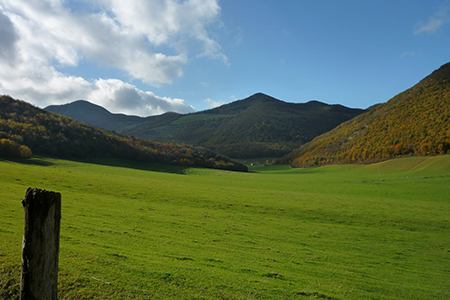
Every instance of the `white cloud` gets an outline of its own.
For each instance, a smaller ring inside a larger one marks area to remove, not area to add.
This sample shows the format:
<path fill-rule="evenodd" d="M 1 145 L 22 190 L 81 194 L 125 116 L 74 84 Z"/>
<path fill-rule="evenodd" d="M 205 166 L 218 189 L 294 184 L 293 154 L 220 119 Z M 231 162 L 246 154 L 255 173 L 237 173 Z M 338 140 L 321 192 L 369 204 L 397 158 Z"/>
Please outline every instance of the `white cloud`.
<path fill-rule="evenodd" d="M 95 86 L 90 94 L 88 99 L 92 102 L 107 108 L 112 112 L 121 112 L 129 114 L 144 116 L 160 114 L 169 111 L 173 111 L 181 113 L 186 113 L 195 111 L 195 108 L 189 105 L 183 99 L 174 99 L 167 97 L 160 97 L 151 92 L 145 92 L 137 88 L 133 85 L 126 83 L 116 79 L 105 80 L 101 79 L 95 82 Z"/>
<path fill-rule="evenodd" d="M 436 19 L 432 18 L 427 22 L 420 22 L 418 27 L 414 32 L 415 34 L 426 33 L 434 33 L 438 29 L 444 24 L 444 20 L 440 19 Z"/>
<path fill-rule="evenodd" d="M 450 21 L 449 13 L 448 13 L 450 9 L 450 5 L 443 5 L 439 10 L 435 12 L 433 16 L 429 18 L 429 20 L 425 22 L 422 21 L 416 24 L 414 32 L 414 34 L 430 33 L 434 33 L 444 25 Z"/>
<path fill-rule="evenodd" d="M 136 113 L 140 115 L 160 113 L 169 110 L 181 112 L 194 110 L 182 100 L 156 96 L 151 92 L 139 90 L 135 86 L 116 79 L 99 79 L 94 82 L 90 82 L 81 77 L 62 73 L 57 70 L 64 66 L 78 67 L 82 61 L 109 68 L 121 70 L 130 77 L 155 86 L 169 83 L 183 75 L 183 69 L 193 57 L 205 56 L 222 59 L 226 64 L 227 58 L 221 51 L 220 45 L 208 35 L 208 27 L 218 21 L 220 10 L 217 0 L 90 0 L 0 0 L 0 87 L 0 93 L 20 98 L 40 106 L 55 103 L 62 103 L 91 97 L 113 111 L 120 108 L 124 111 Z"/>
<path fill-rule="evenodd" d="M 215 48 L 219 45 L 209 37 L 206 31 L 205 26 L 216 20 L 220 12 L 220 8 L 216 0 L 189 0 L 185 1 L 173 0 L 166 1 L 162 0 L 136 0 L 132 1 L 114 0 L 97 0 L 102 3 L 105 10 L 110 10 L 116 20 L 134 34 L 146 36 L 150 42 L 157 45 L 171 43 L 183 43 L 186 39 L 195 39 L 204 43 L 203 50 L 207 52 L 215 52 Z"/>
<path fill-rule="evenodd" d="M 225 102 L 219 101 L 215 101 L 209 98 L 208 98 L 203 101 L 207 104 L 208 104 L 209 107 L 214 108 L 221 106 L 225 104 Z"/>
<path fill-rule="evenodd" d="M 43 107 L 53 104 L 61 104 L 76 100 L 80 99 L 84 99 L 102 106 L 112 112 L 119 113 L 119 112 L 141 116 L 145 116 L 161 114 L 168 111 L 183 113 L 194 112 L 195 108 L 187 104 L 184 100 L 158 96 L 151 92 L 146 92 L 139 89 L 135 86 L 117 79 L 99 79 L 92 83 L 87 81 L 80 77 L 70 76 L 66 76 L 56 71 L 53 67 L 37 66 L 34 69 L 39 71 L 30 74 L 21 81 L 13 80 L 27 71 L 23 69 L 16 69 L 6 66 L 0 74 L 0 89 L 1 93 L 10 95 L 17 98 L 31 102 L 38 106 Z"/>

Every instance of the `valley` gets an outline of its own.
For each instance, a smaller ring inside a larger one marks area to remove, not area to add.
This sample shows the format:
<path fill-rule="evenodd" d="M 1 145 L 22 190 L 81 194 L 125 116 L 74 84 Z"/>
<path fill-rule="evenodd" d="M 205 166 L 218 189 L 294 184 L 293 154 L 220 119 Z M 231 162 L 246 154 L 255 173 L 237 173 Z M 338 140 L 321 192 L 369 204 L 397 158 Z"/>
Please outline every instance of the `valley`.
<path fill-rule="evenodd" d="M 439 300 L 450 299 L 450 19 L 450 1 L 351 1 L 81 0 L 0 0 L 0 300 Z"/>
<path fill-rule="evenodd" d="M 269 156 L 280 157 L 287 154 L 315 137 L 332 129 L 338 125 L 364 112 L 364 110 L 350 108 L 339 105 L 330 105 L 317 101 L 310 101 L 306 103 L 291 103 L 282 101 L 261 93 L 257 93 L 247 98 L 240 100 L 212 109 L 183 115 L 171 112 L 156 116 L 150 116 L 145 118 L 120 114 L 113 114 L 101 107 L 86 101 L 76 101 L 68 104 L 48 106 L 46 110 L 76 119 L 77 121 L 108 130 L 113 130 L 128 135 L 160 142 L 183 143 L 207 148 L 235 159 L 258 158 Z"/>
<path fill-rule="evenodd" d="M 58 299 L 349 299 L 450 299 L 449 281 L 450 161 L 449 94 L 450 64 L 446 64 L 409 89 L 382 104 L 363 111 L 312 101 L 302 104 L 284 103 L 261 93 L 208 111 L 184 115 L 169 113 L 149 119 L 122 115 L 113 115 L 104 109 L 83 101 L 74 103 L 87 107 L 97 119 L 143 133 L 184 138 L 176 143 L 153 141 L 95 127 L 6 96 L 0 96 L 0 208 L 0 299 L 17 299 L 20 286 L 20 263 L 23 226 L 23 209 L 20 201 L 29 186 L 60 192 L 62 196 L 62 218 Z M 224 153 L 241 160 L 230 159 Z M 195 146 L 179 142 L 192 142 Z"/>

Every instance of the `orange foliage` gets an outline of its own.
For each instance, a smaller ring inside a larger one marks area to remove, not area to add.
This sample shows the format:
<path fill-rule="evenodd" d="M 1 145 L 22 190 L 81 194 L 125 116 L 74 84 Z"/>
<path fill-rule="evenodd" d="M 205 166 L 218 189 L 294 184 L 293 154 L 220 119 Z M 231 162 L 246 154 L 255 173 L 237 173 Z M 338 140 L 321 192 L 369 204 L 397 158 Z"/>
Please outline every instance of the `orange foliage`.
<path fill-rule="evenodd" d="M 433 155 L 450 153 L 450 80 L 450 64 L 447 64 L 410 89 L 398 95 L 387 102 L 341 125 L 329 132 L 322 135 L 285 157 L 279 160 L 278 163 L 289 163 L 295 167 L 305 167 L 341 163 L 369 163 L 407 155 Z"/>

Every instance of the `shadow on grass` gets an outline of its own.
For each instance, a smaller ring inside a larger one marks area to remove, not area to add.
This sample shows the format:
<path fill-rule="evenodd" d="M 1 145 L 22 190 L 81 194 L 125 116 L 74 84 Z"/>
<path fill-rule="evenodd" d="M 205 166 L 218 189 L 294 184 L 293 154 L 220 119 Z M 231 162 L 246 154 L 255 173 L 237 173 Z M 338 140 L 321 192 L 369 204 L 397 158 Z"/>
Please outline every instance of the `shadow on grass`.
<path fill-rule="evenodd" d="M 54 165 L 54 163 L 47 160 L 45 157 L 33 156 L 32 158 L 26 159 L 18 159 L 10 158 L 12 159 L 6 158 L 0 158 L 0 161 L 8 161 L 22 164 L 27 165 L 48 166 L 50 166 Z"/>
<path fill-rule="evenodd" d="M 181 174 L 186 175 L 188 167 L 184 166 L 171 165 L 167 165 L 158 163 L 152 163 L 138 162 L 126 160 L 109 158 L 90 158 L 92 159 L 74 160 L 75 161 L 85 163 L 95 164 L 99 165 L 119 167 L 126 168 L 130 168 L 139 170 L 159 172 L 177 174 Z"/>
<path fill-rule="evenodd" d="M 172 165 L 157 163 L 150 163 L 138 162 L 120 159 L 108 158 L 90 158 L 86 159 L 66 158 L 61 158 L 41 156 L 34 156 L 28 159 L 0 158 L 0 163 L 1 161 L 18 163 L 26 165 L 47 166 L 52 166 L 58 164 L 48 160 L 53 159 L 58 159 L 76 162 L 81 163 L 86 163 L 100 165 L 117 167 L 130 168 L 140 170 L 159 172 L 177 174 L 182 174 L 186 175 L 189 167 L 183 166 Z"/>

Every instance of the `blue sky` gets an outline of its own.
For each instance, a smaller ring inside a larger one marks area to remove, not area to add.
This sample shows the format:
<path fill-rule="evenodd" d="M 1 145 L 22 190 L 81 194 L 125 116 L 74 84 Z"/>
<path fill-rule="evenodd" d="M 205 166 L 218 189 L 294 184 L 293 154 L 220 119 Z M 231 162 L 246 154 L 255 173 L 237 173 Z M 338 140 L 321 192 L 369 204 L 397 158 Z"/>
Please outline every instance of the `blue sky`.
<path fill-rule="evenodd" d="M 7 94 L 42 107 L 85 99 L 103 106 L 112 111 L 144 116 L 158 114 L 168 111 L 187 112 L 203 110 L 262 92 L 287 102 L 306 102 L 310 100 L 361 108 L 385 101 L 415 84 L 431 72 L 450 60 L 450 1 L 444 0 L 321 0 L 313 1 L 291 0 L 184 0 L 0 0 L 0 94 Z"/>

